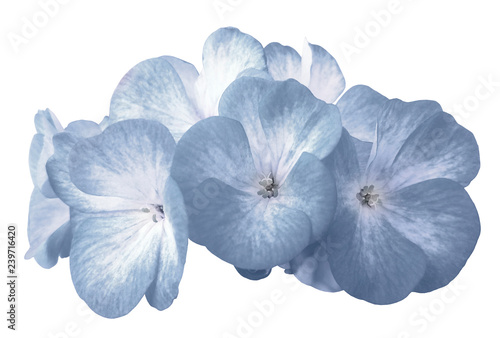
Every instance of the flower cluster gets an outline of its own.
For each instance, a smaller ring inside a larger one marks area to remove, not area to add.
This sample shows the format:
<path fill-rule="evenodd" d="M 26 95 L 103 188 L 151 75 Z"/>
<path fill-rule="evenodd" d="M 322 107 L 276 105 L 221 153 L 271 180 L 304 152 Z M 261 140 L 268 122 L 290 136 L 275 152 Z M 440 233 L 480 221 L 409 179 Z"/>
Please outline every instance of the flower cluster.
<path fill-rule="evenodd" d="M 35 117 L 36 132 L 30 150 L 30 169 L 35 187 L 31 198 L 28 231 L 30 246 L 25 258 L 34 258 L 43 268 L 51 268 L 60 258 L 69 256 L 71 275 L 77 293 L 96 313 L 113 319 L 131 311 L 145 295 L 151 306 L 163 311 L 176 299 L 183 272 L 189 239 L 235 267 L 241 276 L 256 280 L 267 277 L 275 266 L 320 290 L 334 292 L 342 290 L 359 299 L 376 304 L 389 304 L 402 300 L 412 292 L 428 292 L 444 286 L 456 277 L 475 247 L 481 228 L 476 208 L 464 189 L 479 171 L 479 152 L 474 136 L 432 101 L 405 102 L 385 97 L 366 86 L 358 85 L 344 92 L 345 80 L 336 61 L 324 48 L 306 42 L 301 55 L 293 49 L 273 42 L 264 48 L 256 39 L 233 28 L 222 28 L 208 37 L 203 49 L 203 68 L 200 73 L 191 63 L 169 56 L 145 60 L 131 69 L 119 83 L 111 99 L 109 115 L 99 124 L 88 121 L 76 121 L 63 128 L 51 110 L 40 111 Z"/>

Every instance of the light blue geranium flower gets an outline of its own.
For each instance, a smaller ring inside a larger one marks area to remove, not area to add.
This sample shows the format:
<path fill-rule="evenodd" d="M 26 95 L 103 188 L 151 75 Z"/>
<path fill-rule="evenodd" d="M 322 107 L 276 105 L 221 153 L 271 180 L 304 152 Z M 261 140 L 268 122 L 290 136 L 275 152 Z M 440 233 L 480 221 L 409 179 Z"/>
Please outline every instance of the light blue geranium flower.
<path fill-rule="evenodd" d="M 24 259 L 35 258 L 38 264 L 45 268 L 52 268 L 57 262 L 59 257 L 63 258 L 69 256 L 72 234 L 70 223 L 70 208 L 59 197 L 53 189 L 46 167 L 48 159 L 55 154 L 54 138 L 60 133 L 67 134 L 74 138 L 83 138 L 99 134 L 102 130 L 99 125 L 90 121 L 76 121 L 71 123 L 64 129 L 56 117 L 50 110 L 46 109 L 35 114 L 35 125 L 37 133 L 33 138 L 30 149 L 29 159 L 31 176 L 35 186 L 30 201 L 28 224 L 28 235 L 30 247 Z"/>
<path fill-rule="evenodd" d="M 476 175 L 479 169 L 479 151 L 473 135 L 455 122 L 452 116 L 445 113 L 435 101 L 420 101 L 408 103 L 397 100 L 388 100 L 366 86 L 358 86 L 347 92 L 339 102 L 342 116 L 359 117 L 358 123 L 352 123 L 352 133 L 366 141 L 362 142 L 345 131 L 336 149 L 323 161 L 335 177 L 338 197 L 336 214 L 327 239 L 321 243 L 326 251 L 332 276 L 328 276 L 323 262 L 302 276 L 307 283 L 321 289 L 332 279 L 331 289 L 343 289 L 355 297 L 377 304 L 395 303 L 413 292 L 428 292 L 446 285 L 457 276 L 475 247 L 480 231 L 480 222 L 475 206 L 464 189 Z M 366 144 L 371 145 L 371 151 L 366 151 Z"/>
<path fill-rule="evenodd" d="M 345 90 L 345 80 L 339 67 L 335 59 L 324 49 L 320 46 L 311 44 L 306 41 L 304 44 L 302 56 L 292 48 L 288 46 L 284 46 L 276 42 L 271 43 L 265 47 L 268 71 L 274 80 L 283 81 L 289 79 L 294 79 L 307 86 L 316 97 L 328 103 L 334 103 L 340 95 Z"/>
<path fill-rule="evenodd" d="M 192 64 L 170 56 L 164 56 L 143 61 L 131 69 L 123 78 L 118 85 L 112 97 L 110 109 L 110 119 L 112 123 L 117 121 L 134 118 L 141 118 L 157 120 L 167 126 L 176 141 L 195 123 L 205 118 L 218 115 L 217 107 L 220 97 L 229 84 L 238 77 L 245 75 L 266 77 L 266 60 L 262 45 L 252 37 L 234 28 L 222 28 L 210 35 L 205 43 L 203 50 L 203 69 L 200 74 Z"/>
<path fill-rule="evenodd" d="M 135 307 L 144 295 L 152 306 L 160 310 L 169 307 L 178 294 L 178 287 L 183 271 L 187 249 L 187 218 L 181 193 L 176 183 L 169 175 L 171 162 L 175 149 L 175 142 L 168 129 L 158 122 L 140 119 L 117 122 L 109 126 L 100 135 L 80 140 L 73 144 L 71 134 L 60 133 L 57 142 L 72 149 L 59 152 L 62 156 L 53 156 L 49 168 L 57 192 L 72 209 L 71 217 L 73 236 L 70 257 L 71 275 L 77 292 L 93 311 L 103 316 L 111 318 L 125 315 Z"/>
<path fill-rule="evenodd" d="M 324 234 L 333 215 L 335 204 L 335 186 L 331 176 L 320 160 L 330 153 L 337 143 L 341 132 L 340 116 L 336 107 L 315 98 L 308 89 L 294 80 L 279 82 L 249 77 L 243 77 L 233 82 L 220 99 L 219 116 L 200 121 L 187 131 L 178 143 L 172 166 L 172 174 L 181 188 L 188 211 L 190 238 L 195 242 L 205 246 L 217 256 L 243 270 L 262 270 L 264 275 L 268 269 L 287 262 Z M 250 277 L 254 271 L 250 271 L 246 277 Z"/>

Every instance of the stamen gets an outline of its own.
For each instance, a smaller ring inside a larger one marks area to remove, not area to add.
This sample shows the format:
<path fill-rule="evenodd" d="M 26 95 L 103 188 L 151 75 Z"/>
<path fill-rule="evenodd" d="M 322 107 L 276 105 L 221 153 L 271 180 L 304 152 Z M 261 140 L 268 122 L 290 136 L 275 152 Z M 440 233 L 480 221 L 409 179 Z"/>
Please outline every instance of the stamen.
<path fill-rule="evenodd" d="M 374 194 L 374 187 L 375 186 L 371 185 L 369 186 L 365 186 L 361 189 L 359 193 L 356 194 L 356 198 L 359 200 L 361 205 L 365 205 L 371 208 L 375 207 L 377 205 L 375 204 L 380 204 L 381 202 L 379 198 L 379 194 Z"/>
<path fill-rule="evenodd" d="M 263 189 L 260 190 L 256 193 L 264 198 L 278 197 L 278 184 L 275 183 L 274 180 L 272 173 L 269 173 L 269 174 L 259 181 L 259 185 L 263 186 Z"/>

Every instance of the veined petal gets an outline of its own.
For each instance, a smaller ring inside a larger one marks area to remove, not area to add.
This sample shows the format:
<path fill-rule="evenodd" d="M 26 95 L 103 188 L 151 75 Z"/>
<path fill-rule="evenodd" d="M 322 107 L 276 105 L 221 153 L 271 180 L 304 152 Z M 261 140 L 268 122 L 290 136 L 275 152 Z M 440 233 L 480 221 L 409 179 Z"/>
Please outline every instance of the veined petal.
<path fill-rule="evenodd" d="M 196 209 L 205 204 L 204 199 L 212 194 L 210 186 L 198 187 L 207 179 L 215 178 L 238 189 L 253 191 L 255 195 L 259 188 L 258 177 L 253 161 L 248 139 L 242 126 L 238 121 L 224 117 L 211 117 L 199 122 L 186 132 L 178 143 L 172 164 L 171 175 L 175 179 L 184 195 L 185 202 L 187 207 Z"/>
<path fill-rule="evenodd" d="M 123 120 L 139 118 L 157 120 L 167 127 L 177 141 L 186 130 L 200 119 L 193 105 L 189 99 L 183 81 L 188 81 L 188 76 L 184 72 L 182 79 L 169 61 L 170 57 L 160 57 L 143 61 L 131 69 L 121 80 L 112 96 L 109 116 L 111 123 Z"/>
<path fill-rule="evenodd" d="M 150 305 L 159 310 L 163 310 L 169 307 L 177 296 L 178 292 L 178 287 L 183 274 L 184 265 L 186 260 L 188 241 L 188 220 L 181 191 L 175 181 L 170 176 L 166 183 L 163 204 L 163 210 L 165 217 L 162 224 L 163 230 L 159 251 L 158 274 L 146 292 L 146 297 Z"/>
<path fill-rule="evenodd" d="M 170 63 L 170 64 L 175 70 L 182 82 L 184 86 L 187 95 L 193 104 L 196 102 L 196 97 L 195 84 L 198 78 L 199 74 L 195 66 L 185 61 L 175 57 L 171 56 L 164 56 L 163 58 Z"/>
<path fill-rule="evenodd" d="M 387 215 L 396 230 L 423 250 L 427 258 L 427 267 L 424 275 L 414 290 L 418 292 L 428 292 L 446 285 L 455 278 L 465 264 L 474 249 L 480 233 L 480 221 L 475 207 L 467 193 L 459 183 L 446 179 L 433 179 L 406 187 L 388 195 L 383 206 L 388 209 Z"/>
<path fill-rule="evenodd" d="M 171 162 L 175 148 L 175 142 L 167 128 L 157 122 L 148 120 L 139 119 L 137 120 L 128 120 L 115 123 L 106 128 L 100 135 L 80 141 L 71 149 L 69 170 L 71 179 L 77 188 L 86 193 L 94 195 L 119 197 L 135 201 L 140 201 L 159 204 L 162 198 L 164 185 L 169 174 Z"/>
<path fill-rule="evenodd" d="M 274 80 L 280 81 L 284 81 L 288 79 L 294 79 L 300 82 L 302 74 L 302 58 L 294 49 L 288 46 L 284 46 L 274 41 L 265 47 L 265 53 L 267 60 L 267 64 L 268 70 Z"/>
<path fill-rule="evenodd" d="M 59 121 L 53 112 L 48 109 L 44 110 L 39 110 L 35 117 L 35 125 L 37 132 L 46 136 L 50 137 L 57 133 L 62 131 L 63 129 Z"/>
<path fill-rule="evenodd" d="M 368 180 L 374 182 L 387 182 L 388 175 L 387 171 L 392 164 L 398 153 L 408 137 L 424 122 L 437 114 L 443 112 L 440 106 L 437 102 L 431 101 L 418 101 L 407 103 L 397 99 L 393 99 L 386 102 L 382 109 L 377 116 L 377 135 L 369 165 L 367 172 Z"/>
<path fill-rule="evenodd" d="M 279 189 L 278 201 L 284 206 L 304 212 L 309 217 L 312 227 L 312 236 L 314 240 L 319 240 L 325 233 L 334 215 L 336 207 L 336 187 L 333 177 L 321 161 L 316 157 L 308 153 L 303 153 Z M 278 181 L 278 184 L 282 183 Z"/>
<path fill-rule="evenodd" d="M 407 139 L 397 155 L 389 170 L 391 178 L 387 185 L 388 190 L 399 189 L 423 181 L 436 178 L 447 178 L 459 183 L 463 186 L 467 186 L 477 174 L 480 166 L 479 149 L 473 134 L 458 124 L 451 115 L 444 113 L 439 113 L 420 125 Z"/>
<path fill-rule="evenodd" d="M 66 132 L 56 134 L 53 138 L 53 142 L 55 150 L 54 154 L 47 162 L 46 168 L 48 173 L 51 185 L 59 198 L 69 206 L 82 212 L 91 212 L 108 211 L 130 209 L 138 208 L 143 201 L 132 200 L 118 197 L 106 196 L 99 196 L 86 193 L 77 188 L 71 180 L 69 169 L 70 163 L 69 157 L 72 149 L 81 139 L 73 134 Z"/>
<path fill-rule="evenodd" d="M 291 261 L 289 269 L 300 282 L 326 292 L 337 292 L 342 290 L 333 277 L 328 259 L 328 254 L 326 245 L 326 241 L 318 241 L 310 245 Z"/>
<path fill-rule="evenodd" d="M 369 87 L 364 85 L 358 85 L 351 88 L 343 94 L 337 103 L 341 116 L 343 126 L 347 129 L 352 136 L 362 141 L 370 142 L 374 142 L 376 138 L 376 129 L 377 115 L 383 108 L 388 99 Z"/>
<path fill-rule="evenodd" d="M 287 262 L 297 255 L 310 243 L 312 236 L 312 228 L 308 216 L 301 211 L 289 208 L 280 203 L 280 197 L 268 199 L 263 198 L 254 193 L 238 190 L 214 178 L 210 183 L 217 187 L 217 195 L 208 199 L 204 206 L 190 213 L 190 221 L 189 225 L 190 239 L 206 247 L 219 258 L 242 269 L 263 270 Z"/>
<path fill-rule="evenodd" d="M 328 245 L 329 259 L 332 274 L 342 289 L 354 297 L 376 304 L 388 304 L 400 301 L 409 295 L 418 284 L 425 272 L 427 259 L 423 251 L 416 245 L 401 235 L 382 214 L 373 209 L 363 206 L 358 205 L 344 208 L 339 212 L 334 223 L 331 228 Z"/>
<path fill-rule="evenodd" d="M 261 102 L 259 109 L 261 123 L 268 142 L 274 167 L 272 171 L 279 182 L 283 181 L 303 152 L 308 152 L 321 159 L 328 155 L 335 147 L 341 135 L 342 130 L 339 112 L 336 106 L 328 104 L 314 97 L 308 89 L 294 80 L 289 80 L 278 83 Z"/>
<path fill-rule="evenodd" d="M 90 137 L 95 136 L 101 133 L 102 131 L 101 127 L 96 123 L 92 121 L 82 120 L 77 120 L 79 121 L 74 121 L 68 124 L 64 131 L 71 133 L 78 137 L 82 138 L 86 138 Z"/>
<path fill-rule="evenodd" d="M 77 292 L 93 311 L 104 317 L 113 318 L 123 316 L 132 310 L 139 302 L 150 286 L 158 277 L 159 264 L 174 260 L 177 248 L 173 248 L 171 253 L 167 247 L 171 242 L 172 232 L 165 220 L 157 223 L 141 211 L 125 213 L 121 216 L 109 217 L 105 214 L 95 218 L 90 218 L 75 229 L 71 251 L 70 264 L 72 278 Z M 174 285 L 178 284 L 178 273 L 174 275 L 168 282 Z M 160 257 L 165 253 L 171 254 L 170 256 Z M 167 298 L 166 303 L 172 302 Z"/>
<path fill-rule="evenodd" d="M 328 103 L 333 103 L 339 96 L 345 88 L 345 80 L 336 61 L 326 50 L 319 46 L 311 44 L 305 41 L 302 58 L 292 47 L 282 45 L 274 42 L 266 46 L 265 50 L 269 72 L 274 80 L 283 81 L 289 79 L 294 79 L 307 86 L 316 97 Z"/>
<path fill-rule="evenodd" d="M 309 43 L 305 40 L 302 59 L 302 78 L 301 82 L 307 86 L 316 97 L 328 103 L 332 103 L 336 101 L 345 88 L 345 80 L 339 67 L 336 61 L 325 49 L 320 46 Z"/>
<path fill-rule="evenodd" d="M 31 196 L 28 223 L 28 236 L 30 244 L 30 248 L 26 254 L 25 259 L 35 258 L 40 265 L 45 268 L 50 268 L 56 264 L 59 256 L 64 257 L 66 252 L 65 248 L 69 246 L 71 242 L 71 233 L 68 234 L 68 229 L 67 225 L 70 218 L 69 207 L 59 199 L 55 198 L 47 198 L 35 188 Z"/>
<path fill-rule="evenodd" d="M 235 81 L 229 85 L 221 99 L 219 105 L 219 115 L 237 120 L 241 123 L 247 136 L 255 165 L 258 171 L 266 174 L 272 171 L 271 160 L 270 156 L 271 152 L 268 145 L 266 135 L 261 124 L 259 112 L 259 105 L 266 95 L 276 86 L 276 82 L 268 81 L 258 78 L 243 78 Z"/>
<path fill-rule="evenodd" d="M 29 155 L 29 164 L 30 172 L 34 186 L 45 196 L 49 198 L 53 198 L 57 197 L 50 184 L 48 175 L 45 167 L 48 159 L 54 154 L 54 148 L 52 142 L 52 136 L 49 137 L 39 134 L 34 135 L 30 148 Z"/>
<path fill-rule="evenodd" d="M 236 79 L 239 74 L 246 69 L 251 68 L 258 70 L 266 70 L 266 61 L 262 45 L 255 39 L 249 35 L 242 33 L 238 29 L 229 27 L 220 29 L 211 34 L 206 41 L 203 50 L 203 69 L 197 81 L 196 85 L 198 96 L 198 107 L 204 107 L 203 117 L 216 116 L 218 103 L 220 97 L 229 84 Z"/>

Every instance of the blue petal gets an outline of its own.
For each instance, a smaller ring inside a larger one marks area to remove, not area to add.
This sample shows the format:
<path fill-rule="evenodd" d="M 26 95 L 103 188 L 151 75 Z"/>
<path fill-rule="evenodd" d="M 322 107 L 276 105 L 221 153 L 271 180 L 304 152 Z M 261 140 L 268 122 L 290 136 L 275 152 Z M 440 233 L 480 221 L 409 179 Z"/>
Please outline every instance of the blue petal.
<path fill-rule="evenodd" d="M 82 138 L 86 138 L 98 135 L 102 132 L 101 127 L 96 123 L 92 121 L 82 120 L 77 120 L 79 121 L 74 121 L 68 124 L 64 131 L 71 133 L 78 137 Z"/>
<path fill-rule="evenodd" d="M 278 43 L 274 42 L 265 47 L 265 55 L 266 53 L 268 71 L 275 80 L 282 81 L 289 79 L 301 80 L 302 72 L 302 64 L 301 66 L 302 59 L 300 55 L 292 48 L 288 46 L 284 46 Z"/>
<path fill-rule="evenodd" d="M 258 171 L 266 174 L 272 171 L 271 162 L 270 158 L 266 158 L 265 154 L 270 155 L 269 145 L 266 141 L 266 135 L 261 124 L 259 112 L 259 105 L 266 95 L 276 86 L 275 82 L 265 80 L 258 78 L 245 78 L 234 81 L 226 90 L 219 103 L 219 115 L 237 120 L 241 123 L 246 133 L 256 168 Z"/>
<path fill-rule="evenodd" d="M 192 240 L 207 247 L 213 254 L 229 263 L 244 269 L 260 270 L 267 269 L 289 261 L 303 250 L 311 242 L 312 229 L 308 216 L 301 211 L 289 208 L 280 203 L 280 197 L 265 199 L 257 195 L 256 191 L 252 193 L 238 190 L 213 178 L 204 184 L 209 183 L 216 188 L 217 195 L 207 199 L 207 203 L 190 214 L 189 232 Z"/>
<path fill-rule="evenodd" d="M 69 170 L 71 179 L 77 188 L 88 194 L 103 196 L 121 197 L 132 201 L 154 203 L 158 204 L 162 197 L 162 190 L 169 174 L 171 162 L 175 148 L 175 142 L 167 128 L 157 122 L 139 119 L 122 121 L 111 125 L 103 131 L 100 135 L 80 141 L 71 149 Z"/>
<path fill-rule="evenodd" d="M 186 239 L 181 243 L 177 244 L 177 238 L 173 237 L 178 225 L 168 222 L 168 214 L 164 221 L 156 223 L 147 215 L 141 212 L 124 212 L 121 216 L 107 217 L 106 213 L 96 218 L 90 218 L 75 229 L 70 259 L 71 274 L 76 291 L 92 310 L 104 317 L 113 318 L 123 316 L 132 310 L 139 302 L 154 282 L 160 279 L 165 283 L 162 290 L 151 289 L 151 302 L 158 307 L 168 306 L 176 295 L 175 291 L 180 280 L 178 270 L 184 259 Z M 174 269 L 173 276 L 165 278 L 161 264 Z"/>
<path fill-rule="evenodd" d="M 248 189 L 255 185 L 255 189 L 249 189 L 255 195 L 259 188 L 259 177 L 255 169 L 247 137 L 241 124 L 237 121 L 223 117 L 211 117 L 199 122 L 186 132 L 178 143 L 172 164 L 171 174 L 183 192 L 187 207 L 197 209 L 199 204 L 204 205 L 205 195 L 212 195 L 209 191 L 204 192 L 197 189 L 199 185 L 209 178 L 215 178 L 238 189 Z"/>
<path fill-rule="evenodd" d="M 280 184 L 278 199 L 283 206 L 302 211 L 309 217 L 312 227 L 312 235 L 314 240 L 319 240 L 325 233 L 334 215 L 336 207 L 336 187 L 333 177 L 325 166 L 314 156 L 308 153 L 303 153 L 283 183 L 279 182 L 276 183 Z"/>
<path fill-rule="evenodd" d="M 352 137 L 351 139 L 354 145 L 356 152 L 358 160 L 360 172 L 364 173 L 367 167 L 371 154 L 372 149 L 373 147 L 373 143 L 371 142 L 367 142 L 359 140 L 356 138 Z"/>
<path fill-rule="evenodd" d="M 161 237 L 161 244 L 159 250 L 158 274 L 146 292 L 146 297 L 150 305 L 159 310 L 163 310 L 169 307 L 177 296 L 178 292 L 178 287 L 183 274 L 184 265 L 186 260 L 188 241 L 188 220 L 181 191 L 175 181 L 170 176 L 166 183 L 163 204 L 163 210 L 166 217 L 163 226 L 163 233 Z"/>
<path fill-rule="evenodd" d="M 342 129 L 339 112 L 335 105 L 326 104 L 315 98 L 309 90 L 294 80 L 289 80 L 278 83 L 261 102 L 259 107 L 260 121 L 270 149 L 270 153 L 274 167 L 272 171 L 279 183 L 284 179 L 303 152 L 308 152 L 321 159 L 328 155 L 335 147 L 341 135 Z"/>
<path fill-rule="evenodd" d="M 305 249 L 296 257 L 290 262 L 290 270 L 300 282 L 326 292 L 337 292 L 342 290 L 333 277 L 328 259 L 328 255 L 326 246 L 326 242 L 322 240 L 323 241 L 318 241 L 310 245 Z"/>
<path fill-rule="evenodd" d="M 442 111 L 441 107 L 437 102 L 431 101 L 418 101 L 407 103 L 397 99 L 393 99 L 386 102 L 382 109 L 378 114 L 377 119 L 377 134 L 372 155 L 367 174 L 369 179 L 372 183 L 377 182 L 377 176 L 383 181 L 389 176 L 385 172 L 391 166 L 399 151 L 409 136 L 424 122 Z"/>
<path fill-rule="evenodd" d="M 43 195 L 35 188 L 31 196 L 28 223 L 28 235 L 30 248 L 26 254 L 25 259 L 35 258 L 40 265 L 45 268 L 50 268 L 56 264 L 59 256 L 65 257 L 67 249 L 71 242 L 71 231 L 67 225 L 70 218 L 69 207 L 60 200 L 56 198 L 47 198 Z"/>
<path fill-rule="evenodd" d="M 245 34 L 234 28 L 221 28 L 210 35 L 206 41 L 203 50 L 203 69 L 196 84 L 198 95 L 198 102 L 199 106 L 204 107 L 204 117 L 214 116 L 217 115 L 217 104 L 223 92 L 231 82 L 235 80 L 242 71 L 251 68 L 258 70 L 266 70 L 266 61 L 262 45 L 255 39 L 249 35 Z"/>
<path fill-rule="evenodd" d="M 357 200 L 340 210 L 331 228 L 328 245 L 330 255 L 329 260 L 332 273 L 341 288 L 354 297 L 376 304 L 388 304 L 400 301 L 413 291 L 425 273 L 427 257 L 419 247 L 401 235 L 378 210 L 359 205 Z"/>
<path fill-rule="evenodd" d="M 294 79 L 307 86 L 316 97 L 328 103 L 333 103 L 339 96 L 345 88 L 345 81 L 338 65 L 334 58 L 322 47 L 305 42 L 302 57 L 292 48 L 278 43 L 272 43 L 266 46 L 265 50 L 269 72 L 275 80 L 283 81 L 289 79 Z"/>
<path fill-rule="evenodd" d="M 343 125 L 349 132 L 352 136 L 362 141 L 370 142 L 374 142 L 376 137 L 376 129 L 377 115 L 383 108 L 388 99 L 374 90 L 367 86 L 362 85 L 358 85 L 351 88 L 341 97 L 337 103 L 341 116 Z"/>
<path fill-rule="evenodd" d="M 198 78 L 199 74 L 195 66 L 185 61 L 175 57 L 171 56 L 165 56 L 162 58 L 170 63 L 170 64 L 175 70 L 182 82 L 186 91 L 188 97 L 194 104 L 196 101 L 196 89 L 195 84 Z"/>
<path fill-rule="evenodd" d="M 472 133 L 455 122 L 454 118 L 450 114 L 440 113 L 421 124 L 408 138 L 400 150 L 391 166 L 388 170 L 391 178 L 387 185 L 387 190 L 399 189 L 416 183 L 435 178 L 447 178 L 459 183 L 463 186 L 467 186 L 479 171 L 480 163 L 478 146 Z"/>
<path fill-rule="evenodd" d="M 254 280 L 254 281 L 263 279 L 269 276 L 272 270 L 272 268 L 259 270 L 255 270 L 243 269 L 236 267 L 235 267 L 238 273 L 242 276 L 250 280 Z"/>
<path fill-rule="evenodd" d="M 345 88 L 345 80 L 339 67 L 335 59 L 323 48 L 317 45 L 312 44 L 305 42 L 302 60 L 302 83 L 306 85 L 316 97 L 328 103 L 332 103 L 336 101 Z"/>
<path fill-rule="evenodd" d="M 48 109 L 44 110 L 39 110 L 35 117 L 35 125 L 37 132 L 46 136 L 50 137 L 57 133 L 62 131 L 63 129 L 59 121 L 53 112 Z"/>
<path fill-rule="evenodd" d="M 112 96 L 109 116 L 111 123 L 123 120 L 139 118 L 156 120 L 168 127 L 174 137 L 177 141 L 186 130 L 200 119 L 192 103 L 189 98 L 181 78 L 169 61 L 169 57 L 161 57 L 145 60 L 134 67 L 123 77 Z"/>
<path fill-rule="evenodd" d="M 63 132 L 53 136 L 53 141 L 55 150 L 54 154 L 47 162 L 46 168 L 49 175 L 50 183 L 59 198 L 68 205 L 82 212 L 87 212 L 110 211 L 124 209 L 129 209 L 137 207 L 137 202 L 132 201 L 123 198 L 106 196 L 98 196 L 86 193 L 77 188 L 71 180 L 69 169 L 69 158 L 72 148 L 82 139 L 72 134 L 67 132 Z"/>
<path fill-rule="evenodd" d="M 49 198 L 53 198 L 57 197 L 50 184 L 48 175 L 45 167 L 48 159 L 53 155 L 54 151 L 52 140 L 52 136 L 48 137 L 41 134 L 35 134 L 32 140 L 29 153 L 29 164 L 30 172 L 34 186 L 45 196 Z"/>
<path fill-rule="evenodd" d="M 404 188 L 390 195 L 383 201 L 385 207 L 391 211 L 387 215 L 393 225 L 401 234 L 421 248 L 427 257 L 427 268 L 423 277 L 416 287 L 415 292 L 428 292 L 446 285 L 455 278 L 465 264 L 474 249 L 480 233 L 480 221 L 475 207 L 467 193 L 460 184 L 446 179 L 433 179 Z"/>

